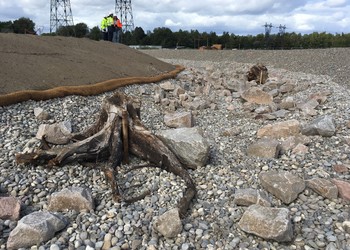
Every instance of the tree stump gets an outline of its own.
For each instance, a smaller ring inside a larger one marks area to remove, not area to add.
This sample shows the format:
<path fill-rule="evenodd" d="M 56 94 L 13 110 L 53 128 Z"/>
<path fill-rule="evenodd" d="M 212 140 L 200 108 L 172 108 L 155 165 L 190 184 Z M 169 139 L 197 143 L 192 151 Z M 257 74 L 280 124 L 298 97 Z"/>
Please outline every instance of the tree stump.
<path fill-rule="evenodd" d="M 246 75 L 247 75 L 248 82 L 249 81 L 255 80 L 257 84 L 263 84 L 267 81 L 268 77 L 268 71 L 266 67 L 262 64 L 258 64 L 253 66 L 252 66 Z"/>
<path fill-rule="evenodd" d="M 81 133 L 73 134 L 71 138 L 72 143 L 61 147 L 46 149 L 35 149 L 34 153 L 20 153 L 16 154 L 16 162 L 19 164 L 35 164 L 33 165 L 45 164 L 49 167 L 56 166 L 60 166 L 74 162 L 89 162 L 106 161 L 106 165 L 104 171 L 106 178 L 111 187 L 114 200 L 134 201 L 134 199 L 125 199 L 120 195 L 116 178 L 116 171 L 122 162 L 128 162 L 128 158 L 129 152 L 142 159 L 149 161 L 153 167 L 157 167 L 181 177 L 185 181 L 186 187 L 184 194 L 178 204 L 179 212 L 181 217 L 185 216 L 191 201 L 196 193 L 195 184 L 187 171 L 182 165 L 174 153 L 156 136 L 146 129 L 146 127 L 141 123 L 138 110 L 134 106 L 134 102 L 137 106 L 137 101 L 120 92 L 116 92 L 113 96 L 105 99 L 95 124 Z"/>

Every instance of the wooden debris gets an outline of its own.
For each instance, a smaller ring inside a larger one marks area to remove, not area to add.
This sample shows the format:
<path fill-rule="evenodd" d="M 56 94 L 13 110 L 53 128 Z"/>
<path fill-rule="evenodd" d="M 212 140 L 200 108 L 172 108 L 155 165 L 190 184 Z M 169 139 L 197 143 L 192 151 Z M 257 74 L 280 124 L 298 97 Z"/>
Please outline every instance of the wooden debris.
<path fill-rule="evenodd" d="M 116 92 L 113 96 L 105 100 L 95 124 L 83 132 L 72 135 L 73 143 L 60 147 L 53 148 L 46 150 L 38 149 L 32 153 L 20 153 L 16 154 L 16 160 L 18 164 L 47 164 L 47 166 L 60 166 L 74 162 L 94 162 L 108 160 L 103 170 L 112 190 L 114 200 L 134 201 L 134 198 L 128 199 L 120 195 L 118 184 L 116 178 L 116 171 L 122 162 L 128 162 L 128 153 L 129 151 L 136 156 L 148 161 L 156 167 L 157 167 L 181 177 L 185 182 L 187 187 L 178 205 L 179 211 L 182 218 L 186 213 L 192 199 L 196 193 L 195 184 L 186 169 L 184 169 L 176 156 L 158 137 L 153 134 L 141 123 L 138 109 L 134 109 L 133 99 L 120 92 Z M 143 195 L 137 198 L 143 198 Z"/>

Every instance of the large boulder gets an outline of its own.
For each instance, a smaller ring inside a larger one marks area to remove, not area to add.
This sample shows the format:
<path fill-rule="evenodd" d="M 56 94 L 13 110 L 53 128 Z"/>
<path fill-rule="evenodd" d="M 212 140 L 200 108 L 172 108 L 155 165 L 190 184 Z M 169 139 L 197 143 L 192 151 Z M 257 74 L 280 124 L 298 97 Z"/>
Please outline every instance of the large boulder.
<path fill-rule="evenodd" d="M 168 238 L 173 238 L 180 234 L 182 230 L 182 223 L 180 218 L 178 209 L 174 207 L 174 209 L 168 211 L 163 214 L 155 219 L 153 226 L 155 230 L 165 237 Z"/>
<path fill-rule="evenodd" d="M 345 181 L 337 179 L 332 179 L 332 182 L 337 186 L 339 193 L 339 197 L 347 201 L 348 203 L 350 200 L 350 182 Z"/>
<path fill-rule="evenodd" d="M 251 87 L 251 88 L 241 93 L 241 97 L 248 102 L 258 104 L 271 104 L 273 101 L 273 96 L 257 87 Z"/>
<path fill-rule="evenodd" d="M 165 114 L 164 119 L 164 123 L 169 127 L 174 128 L 189 127 L 193 127 L 194 122 L 193 121 L 193 117 L 191 112 L 175 112 L 173 113 L 169 113 Z"/>
<path fill-rule="evenodd" d="M 280 242 L 288 242 L 292 240 L 293 236 L 293 231 L 292 224 L 290 218 L 289 210 L 285 208 L 274 208 L 266 207 L 258 205 L 251 205 L 244 213 L 238 224 L 239 227 L 244 231 L 258 236 L 268 240 L 274 240 Z"/>
<path fill-rule="evenodd" d="M 266 193 L 255 189 L 249 188 L 247 189 L 237 189 L 235 192 L 234 198 L 234 202 L 236 205 L 245 206 L 249 206 L 255 204 L 257 204 L 263 206 L 270 207 L 271 203 Z"/>
<path fill-rule="evenodd" d="M 209 144 L 206 139 L 202 135 L 202 133 L 199 127 L 194 127 L 192 128 L 181 128 L 159 131 L 157 134 L 158 136 L 169 148 L 179 159 L 181 163 L 191 168 L 195 168 L 198 166 L 204 166 L 207 162 L 209 155 Z"/>
<path fill-rule="evenodd" d="M 94 205 L 90 189 L 79 187 L 69 187 L 71 188 L 66 188 L 58 192 L 52 194 L 49 202 L 48 209 L 51 211 L 64 211 L 68 210 L 83 211 L 93 211 Z"/>
<path fill-rule="evenodd" d="M 303 126 L 301 132 L 305 135 L 309 136 L 318 135 L 325 137 L 330 137 L 334 135 L 336 131 L 336 128 L 333 117 L 328 115 L 325 115 L 314 120 L 310 123 Z"/>
<path fill-rule="evenodd" d="M 7 249 L 29 248 L 34 245 L 38 245 L 43 242 L 47 241 L 54 237 L 55 233 L 61 230 L 67 226 L 67 222 L 63 216 L 46 212 L 39 211 L 30 214 L 24 217 L 19 221 L 17 225 L 11 232 L 8 239 L 7 244 Z"/>
<path fill-rule="evenodd" d="M 274 195 L 281 200 L 284 204 L 289 204 L 297 198 L 299 193 L 305 190 L 305 181 L 297 176 L 291 173 L 284 171 L 280 172 L 272 171 L 267 172 L 263 172 L 259 174 L 259 178 L 262 186 L 270 193 Z"/>
<path fill-rule="evenodd" d="M 269 138 L 263 138 L 258 141 L 252 144 L 248 147 L 247 152 L 248 156 L 252 156 L 264 158 L 277 158 L 279 154 L 280 150 L 280 144 L 277 140 Z"/>
<path fill-rule="evenodd" d="M 277 138 L 275 139 L 282 138 L 283 138 L 291 136 L 295 136 L 299 134 L 300 134 L 300 125 L 299 121 L 295 120 L 287 120 L 289 121 L 278 122 L 274 124 L 269 124 L 265 126 L 258 130 L 257 135 L 258 138 L 266 137 Z"/>
<path fill-rule="evenodd" d="M 44 138 L 47 142 L 54 144 L 66 144 L 70 141 L 71 137 L 72 129 L 71 124 L 68 120 L 63 122 L 52 124 L 41 124 L 36 135 L 36 138 L 40 140 Z"/>
<path fill-rule="evenodd" d="M 337 185 L 336 185 L 329 180 L 322 178 L 312 178 L 314 179 L 307 180 L 306 183 L 307 186 L 320 195 L 331 200 L 333 199 L 337 199 L 338 195 L 338 190 Z"/>

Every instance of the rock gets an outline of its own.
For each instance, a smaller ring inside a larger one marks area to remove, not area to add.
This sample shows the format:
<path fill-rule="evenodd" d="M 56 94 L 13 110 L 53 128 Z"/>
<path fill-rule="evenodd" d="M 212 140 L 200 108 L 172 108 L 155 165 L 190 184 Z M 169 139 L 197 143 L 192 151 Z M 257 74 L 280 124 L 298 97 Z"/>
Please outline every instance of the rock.
<path fill-rule="evenodd" d="M 308 153 L 309 152 L 309 148 L 306 146 L 300 143 L 301 144 L 299 144 L 294 148 L 293 148 L 292 152 L 293 154 L 304 155 Z"/>
<path fill-rule="evenodd" d="M 277 97 L 280 93 L 278 89 L 273 89 L 267 92 L 273 97 Z"/>
<path fill-rule="evenodd" d="M 11 232 L 8 239 L 7 244 L 7 248 L 10 249 L 28 248 L 34 245 L 38 245 L 43 242 L 50 240 L 56 233 L 66 227 L 68 223 L 63 216 L 57 214 L 53 214 L 48 212 L 43 212 L 39 211 L 30 214 L 24 217 L 19 221 L 17 225 Z"/>
<path fill-rule="evenodd" d="M 201 110 L 209 108 L 210 105 L 209 104 L 206 100 L 200 100 L 196 99 L 190 102 L 189 101 L 187 102 L 183 102 L 183 107 L 189 110 Z"/>
<path fill-rule="evenodd" d="M 347 165 L 341 164 L 337 164 L 333 166 L 333 170 L 338 173 L 349 173 L 349 171 L 350 167 Z"/>
<path fill-rule="evenodd" d="M 70 141 L 71 137 L 72 129 L 71 124 L 68 120 L 63 122 L 52 124 L 41 124 L 36 135 L 36 138 L 40 140 L 44 137 L 47 142 L 54 144 L 66 144 Z"/>
<path fill-rule="evenodd" d="M 273 99 L 273 98 L 269 93 L 265 92 L 259 88 L 257 87 L 253 87 L 249 89 L 243 92 L 242 91 L 241 97 L 248 102 L 252 103 L 261 104 L 268 104 L 272 103 Z"/>
<path fill-rule="evenodd" d="M 290 111 L 283 109 L 279 109 L 281 110 L 278 110 L 274 112 L 271 113 L 271 115 L 273 115 L 277 117 L 278 118 L 285 118 L 288 113 L 289 115 Z"/>
<path fill-rule="evenodd" d="M 344 228 L 345 232 L 349 234 L 350 232 L 350 221 L 346 220 L 348 221 L 344 221 L 342 224 L 343 228 Z"/>
<path fill-rule="evenodd" d="M 302 144 L 303 145 L 308 145 L 310 142 L 310 138 L 304 135 L 301 135 L 300 133 L 300 135 L 288 137 L 281 141 L 281 154 L 285 154 L 287 151 L 295 149 L 298 145 Z"/>
<path fill-rule="evenodd" d="M 107 233 L 104 237 L 104 241 L 103 243 L 102 250 L 107 250 L 111 248 L 112 246 L 111 242 L 112 238 L 112 235 L 109 233 Z"/>
<path fill-rule="evenodd" d="M 255 204 L 257 204 L 263 206 L 270 207 L 271 205 L 266 193 L 255 189 L 249 188 L 247 189 L 237 189 L 235 192 L 234 199 L 234 203 L 240 206 L 249 206 Z"/>
<path fill-rule="evenodd" d="M 302 127 L 301 132 L 303 134 L 309 136 L 318 135 L 322 136 L 327 137 L 333 136 L 335 134 L 336 130 L 335 124 L 332 116 L 327 115 L 318 118 L 314 120 L 309 124 L 306 125 Z"/>
<path fill-rule="evenodd" d="M 169 81 L 167 81 L 163 83 L 159 83 L 161 84 L 159 85 L 163 90 L 168 91 L 174 91 L 175 89 L 175 85 Z"/>
<path fill-rule="evenodd" d="M 80 187 L 69 187 L 71 188 L 66 188 L 58 192 L 52 194 L 49 202 L 48 209 L 51 211 L 64 211 L 68 210 L 83 211 L 94 211 L 94 204 L 92 198 L 91 192 L 89 189 Z"/>
<path fill-rule="evenodd" d="M 169 98 L 164 98 L 160 100 L 160 104 L 163 106 L 167 106 L 171 103 L 170 102 Z"/>
<path fill-rule="evenodd" d="M 0 197 L 0 219 L 3 220 L 18 220 L 20 215 L 21 204 L 19 200 L 17 198 L 13 197 Z"/>
<path fill-rule="evenodd" d="M 180 128 L 168 130 L 159 131 L 157 134 L 159 137 L 179 159 L 181 163 L 191 168 L 195 168 L 198 166 L 204 166 L 208 160 L 209 152 L 209 144 L 206 139 L 202 135 L 202 133 L 198 126 L 191 128 Z"/>
<path fill-rule="evenodd" d="M 347 201 L 350 201 L 350 183 L 348 182 L 336 179 L 332 179 L 332 182 L 337 186 L 339 194 L 339 197 Z"/>
<path fill-rule="evenodd" d="M 222 131 L 224 132 L 221 132 L 221 135 L 224 136 L 228 137 L 232 136 L 236 136 L 240 134 L 242 132 L 241 128 L 235 127 L 230 127 L 232 128 L 228 128 Z"/>
<path fill-rule="evenodd" d="M 179 86 L 176 86 L 173 92 L 173 95 L 177 97 L 178 97 L 183 94 L 185 94 L 185 90 Z"/>
<path fill-rule="evenodd" d="M 318 93 L 311 94 L 309 97 L 310 100 L 315 100 L 320 104 L 324 104 L 327 100 L 327 96 L 331 94 L 332 93 L 322 92 L 316 92 Z"/>
<path fill-rule="evenodd" d="M 312 178 L 314 179 L 307 180 L 306 183 L 307 187 L 308 187 L 314 191 L 321 196 L 331 200 L 333 199 L 337 199 L 338 195 L 338 189 L 336 185 L 329 180 L 321 178 Z"/>
<path fill-rule="evenodd" d="M 264 105 L 265 106 L 260 106 L 255 109 L 254 112 L 258 114 L 263 114 L 272 112 L 272 110 L 270 106 Z"/>
<path fill-rule="evenodd" d="M 282 85 L 281 85 L 279 89 L 279 91 L 283 94 L 290 92 L 292 92 L 295 88 L 295 84 L 291 83 L 286 83 Z"/>
<path fill-rule="evenodd" d="M 42 121 L 44 120 L 48 120 L 50 117 L 48 113 L 41 108 L 34 108 L 34 115 L 37 119 Z"/>
<path fill-rule="evenodd" d="M 313 116 L 317 115 L 317 113 L 315 109 L 319 104 L 317 100 L 313 99 L 310 100 L 304 103 L 301 103 L 297 104 L 297 108 L 299 108 L 304 114 Z"/>
<path fill-rule="evenodd" d="M 296 104 L 293 97 L 289 96 L 283 99 L 282 100 L 278 105 L 279 109 L 291 110 L 295 109 L 296 105 Z"/>
<path fill-rule="evenodd" d="M 192 113 L 190 112 L 179 112 L 177 113 L 169 113 L 164 116 L 164 123 L 169 127 L 174 128 L 189 127 L 193 127 L 194 123 Z"/>
<path fill-rule="evenodd" d="M 285 208 L 271 208 L 258 205 L 251 205 L 244 213 L 238 224 L 239 227 L 244 231 L 248 233 L 253 234 L 268 240 L 274 240 L 280 242 L 288 242 L 292 240 L 293 236 L 293 232 L 292 225 L 291 221 L 289 217 L 289 210 Z"/>
<path fill-rule="evenodd" d="M 250 84 L 247 82 L 240 79 L 234 79 L 231 81 L 226 81 L 224 85 L 224 87 L 231 91 L 238 92 L 240 93 L 250 88 Z"/>
<path fill-rule="evenodd" d="M 181 220 L 179 216 L 179 213 L 177 207 L 166 212 L 157 218 L 156 218 L 154 223 L 153 225 L 154 229 L 162 235 L 167 238 L 173 238 L 175 237 L 182 232 L 182 224 Z"/>
<path fill-rule="evenodd" d="M 252 144 L 248 147 L 247 152 L 248 156 L 252 156 L 266 158 L 277 158 L 279 154 L 280 150 L 280 144 L 277 140 L 269 138 L 264 138 Z"/>
<path fill-rule="evenodd" d="M 291 173 L 284 171 L 280 173 L 273 171 L 268 172 L 259 174 L 259 179 L 262 185 L 266 190 L 280 199 L 283 203 L 288 204 L 295 200 L 298 196 L 298 194 L 305 190 L 305 181 L 297 176 Z"/>
<path fill-rule="evenodd" d="M 267 137 L 276 138 L 284 138 L 286 137 L 298 135 L 300 132 L 300 123 L 296 120 L 290 120 L 286 121 L 278 122 L 274 124 L 269 124 L 265 126 L 258 130 L 257 135 L 258 138 Z"/>

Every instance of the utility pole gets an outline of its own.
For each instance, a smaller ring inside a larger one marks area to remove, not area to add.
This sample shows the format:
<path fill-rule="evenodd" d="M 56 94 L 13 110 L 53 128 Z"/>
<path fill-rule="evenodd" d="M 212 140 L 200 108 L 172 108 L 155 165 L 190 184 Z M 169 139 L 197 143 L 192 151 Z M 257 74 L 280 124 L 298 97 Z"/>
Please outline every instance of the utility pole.
<path fill-rule="evenodd" d="M 132 7 L 131 0 L 116 0 L 115 5 L 115 12 L 120 20 L 123 26 L 122 31 L 123 29 L 123 32 L 129 31 L 133 31 L 134 29 L 134 24 L 132 11 Z"/>
<path fill-rule="evenodd" d="M 55 32 L 62 26 L 64 27 L 69 26 L 74 26 L 73 19 L 73 17 L 71 9 L 70 0 L 51 0 L 50 9 L 50 33 Z"/>

